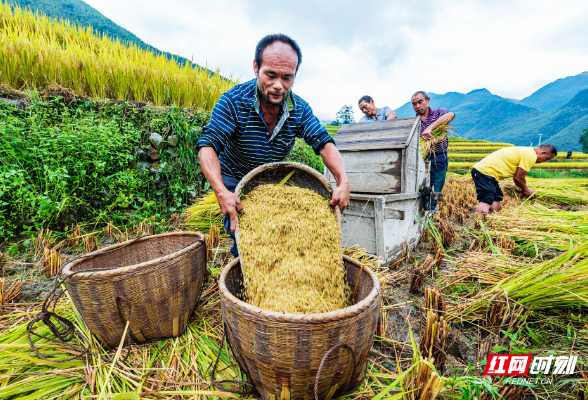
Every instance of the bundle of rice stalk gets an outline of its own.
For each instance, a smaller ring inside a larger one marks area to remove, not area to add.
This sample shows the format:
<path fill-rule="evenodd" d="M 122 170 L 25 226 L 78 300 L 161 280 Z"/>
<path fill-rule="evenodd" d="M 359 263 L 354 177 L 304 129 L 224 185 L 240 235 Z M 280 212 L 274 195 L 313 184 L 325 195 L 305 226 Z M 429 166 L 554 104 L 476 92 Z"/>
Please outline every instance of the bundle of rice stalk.
<path fill-rule="evenodd" d="M 52 240 L 51 242 L 52 231 L 47 229 L 48 230 L 44 230 L 43 228 L 38 231 L 38 234 L 34 242 L 35 254 L 36 255 L 40 254 L 42 250 L 43 249 L 48 248 L 51 246 Z"/>
<path fill-rule="evenodd" d="M 17 280 L 11 283 L 7 289 L 6 284 L 7 281 L 6 278 L 0 278 L 0 305 L 5 305 L 9 303 L 19 295 L 20 295 L 22 288 L 25 284 L 21 280 Z"/>
<path fill-rule="evenodd" d="M 79 225 L 76 225 L 71 234 L 69 240 L 69 245 L 72 246 L 77 246 L 79 242 L 79 238 L 82 234 L 81 229 Z"/>
<path fill-rule="evenodd" d="M 352 246 L 347 248 L 342 249 L 343 254 L 355 259 L 367 266 L 372 270 L 377 271 L 380 265 L 381 257 L 375 257 L 367 253 L 365 249 L 361 248 L 357 245 Z"/>
<path fill-rule="evenodd" d="M 216 343 L 220 341 L 218 330 L 221 324 L 220 310 L 209 299 L 199 310 L 204 311 L 188 325 L 186 332 L 183 336 L 131 347 L 129 356 L 124 361 L 120 358 L 115 362 L 106 362 L 104 358 L 114 360 L 116 351 L 106 351 L 87 329 L 69 300 L 59 303 L 56 311 L 71 321 L 79 332 L 89 340 L 93 354 L 75 361 L 61 362 L 72 357 L 72 351 L 64 346 L 53 343 L 42 337 L 33 336 L 33 340 L 40 353 L 50 361 L 41 360 L 32 352 L 27 340 L 27 319 L 22 317 L 25 313 L 13 315 L 14 325 L 0 333 L 0 363 L 3 367 L 3 372 L 0 376 L 4 383 L 0 388 L 0 398 L 56 399 L 69 398 L 112 398 L 118 394 L 134 393 L 143 398 L 190 398 L 194 396 L 227 397 L 238 398 L 233 395 L 209 389 L 209 374 L 219 349 Z M 215 379 L 245 380 L 227 345 L 221 351 Z M 53 337 L 48 327 L 40 324 L 35 327 L 35 332 L 46 337 Z M 72 344 L 83 347 L 82 341 L 76 338 Z"/>
<path fill-rule="evenodd" d="M 442 314 L 445 312 L 445 302 L 443 296 L 437 291 L 426 288 L 425 292 L 426 314 L 426 326 L 421 334 L 420 349 L 420 355 L 434 364 L 436 370 L 443 371 L 444 366 L 447 355 L 446 351 L 447 343 L 447 339 L 450 329 Z"/>
<path fill-rule="evenodd" d="M 498 254 L 476 251 L 467 251 L 464 256 L 454 261 L 450 274 L 447 274 L 439 284 L 443 288 L 453 285 L 462 281 L 475 281 L 487 286 L 496 284 L 509 275 L 512 275 L 528 264 L 523 258 L 506 257 L 502 254 Z"/>
<path fill-rule="evenodd" d="M 95 235 L 91 235 L 84 238 L 84 243 L 85 251 L 89 253 L 90 252 L 96 251 L 98 249 L 97 242 Z"/>
<path fill-rule="evenodd" d="M 487 224 L 490 228 L 495 227 L 499 229 L 508 229 L 515 225 L 519 230 L 542 231 L 551 233 L 558 232 L 568 235 L 575 241 L 580 241 L 588 240 L 588 213 L 581 211 L 574 212 L 570 211 L 551 209 L 535 204 L 508 209 L 498 213 L 494 213 L 487 216 Z"/>
<path fill-rule="evenodd" d="M 412 333 L 412 329 L 409 326 L 409 331 L 413 353 L 411 364 L 409 368 L 404 371 L 400 371 L 395 380 L 389 384 L 375 396 L 371 399 L 376 400 L 388 399 L 419 400 L 435 400 L 442 392 L 447 379 L 437 373 L 433 364 L 432 359 L 427 359 L 421 356 Z M 390 397 L 389 392 L 398 388 L 400 392 Z"/>
<path fill-rule="evenodd" d="M 106 226 L 103 231 L 105 236 L 109 237 L 113 235 L 114 229 L 114 227 L 112 223 L 110 221 Z"/>
<path fill-rule="evenodd" d="M 448 319 L 458 318 L 462 320 L 476 319 L 486 315 L 493 300 L 499 296 L 503 296 L 504 301 L 512 301 L 533 309 L 544 309 L 577 306 L 585 306 L 588 299 L 588 241 L 581 245 L 568 251 L 553 259 L 534 264 L 529 262 L 513 274 L 508 275 L 497 283 L 481 291 L 468 302 L 451 308 L 448 312 Z"/>
<path fill-rule="evenodd" d="M 521 326 L 525 323 L 529 315 L 529 309 L 523 305 L 513 302 L 509 302 L 509 299 L 502 292 L 498 292 L 492 299 L 488 306 L 485 318 L 482 320 L 486 329 L 492 332 L 496 335 L 499 335 L 501 331 L 512 332 L 517 332 Z"/>
<path fill-rule="evenodd" d="M 340 245 L 340 233 L 335 213 L 328 200 L 311 190 L 282 184 L 267 184 L 259 186 L 250 192 L 242 201 L 243 209 L 239 215 L 239 249 L 244 275 L 245 292 L 248 303 L 266 310 L 301 314 L 322 313 L 342 309 L 348 305 L 350 294 L 346 281 Z"/>
<path fill-rule="evenodd" d="M 42 268 L 44 275 L 48 277 L 52 277 L 56 275 L 62 265 L 62 260 L 61 253 L 53 249 L 45 248 L 44 251 L 42 263 L 43 263 L 43 268 Z"/>
<path fill-rule="evenodd" d="M 448 136 L 448 131 L 452 136 L 455 132 L 455 128 L 447 123 L 442 124 L 432 131 L 431 135 L 439 142 L 445 140 Z M 431 142 L 431 140 L 425 140 L 421 138 L 420 141 L 420 151 L 423 158 L 425 158 L 430 155 L 432 151 L 434 155 L 434 147 Z"/>
<path fill-rule="evenodd" d="M 536 202 L 540 202 L 549 205 L 553 204 L 562 205 L 577 205 L 588 204 L 588 188 L 583 184 L 567 184 L 561 183 L 556 180 L 552 180 L 548 182 L 542 182 L 538 181 L 530 184 L 535 192 L 533 197 L 529 199 L 522 195 L 521 191 L 511 182 L 503 183 L 502 187 L 506 195 L 515 197 L 519 199 Z"/>
<path fill-rule="evenodd" d="M 224 232 L 223 217 L 215 194 L 211 191 L 196 200 L 194 204 L 186 209 L 184 213 L 184 225 L 202 233 L 208 233 L 213 225 L 215 226 L 219 232 Z"/>
<path fill-rule="evenodd" d="M 208 234 L 205 234 L 205 239 L 207 251 L 207 256 L 208 260 L 212 260 L 212 250 L 218 246 L 220 242 L 220 232 L 216 226 L 212 225 Z"/>

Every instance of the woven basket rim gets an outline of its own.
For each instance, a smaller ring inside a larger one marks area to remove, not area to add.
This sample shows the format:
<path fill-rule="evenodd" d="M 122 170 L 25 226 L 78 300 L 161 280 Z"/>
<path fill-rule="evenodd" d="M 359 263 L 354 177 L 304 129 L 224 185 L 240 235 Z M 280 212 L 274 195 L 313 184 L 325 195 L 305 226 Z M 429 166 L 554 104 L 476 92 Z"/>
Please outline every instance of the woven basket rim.
<path fill-rule="evenodd" d="M 101 276 L 111 276 L 129 272 L 137 269 L 159 264 L 182 255 L 194 249 L 200 243 L 205 241 L 204 233 L 188 231 L 170 232 L 162 234 L 146 236 L 138 239 L 133 239 L 106 247 L 87 254 L 81 259 L 76 260 L 72 262 L 68 262 L 64 267 L 61 273 L 64 277 L 74 275 L 71 279 L 75 279 L 84 277 Z M 140 242 L 160 238 L 168 236 L 198 236 L 200 240 L 198 240 L 184 248 L 164 256 L 141 263 L 123 267 L 115 268 L 103 271 L 86 272 L 74 273 L 71 268 L 88 259 L 98 256 L 106 251 L 112 250 L 124 246 L 133 241 Z"/>
<path fill-rule="evenodd" d="M 300 323 L 309 323 L 313 324 L 322 322 L 342 320 L 360 314 L 370 307 L 379 297 L 380 290 L 381 290 L 379 281 L 376 275 L 367 265 L 363 264 L 363 272 L 368 274 L 372 280 L 373 284 L 373 288 L 366 298 L 354 305 L 338 310 L 332 311 L 327 313 L 305 314 L 285 313 L 265 310 L 240 300 L 231 293 L 226 286 L 225 281 L 229 271 L 238 264 L 241 258 L 237 257 L 224 267 L 218 282 L 221 298 L 224 297 L 242 311 L 260 317 L 264 317 L 268 319 L 276 321 Z M 343 260 L 350 262 L 361 268 L 362 263 L 346 255 L 343 255 Z"/>
<path fill-rule="evenodd" d="M 282 165 L 290 167 L 294 167 L 298 169 L 302 170 L 312 175 L 320 181 L 332 195 L 333 190 L 332 186 L 329 180 L 325 179 L 327 178 L 314 169 L 308 166 L 301 163 L 295 162 L 274 162 L 270 163 L 264 164 L 252 170 L 244 176 L 239 182 L 235 189 L 235 194 L 239 196 L 242 188 L 254 177 L 263 171 L 277 167 Z"/>

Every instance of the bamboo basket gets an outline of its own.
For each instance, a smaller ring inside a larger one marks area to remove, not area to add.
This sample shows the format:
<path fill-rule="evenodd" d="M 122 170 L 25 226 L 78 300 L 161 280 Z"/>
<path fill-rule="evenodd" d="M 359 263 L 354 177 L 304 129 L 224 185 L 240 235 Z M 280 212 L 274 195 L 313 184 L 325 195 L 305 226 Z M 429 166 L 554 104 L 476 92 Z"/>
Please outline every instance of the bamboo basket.
<path fill-rule="evenodd" d="M 243 279 L 239 258 L 235 259 L 224 268 L 219 281 L 221 307 L 227 335 L 241 369 L 249 376 L 263 399 L 314 399 L 330 399 L 357 390 L 363 379 L 379 316 L 381 304 L 381 289 L 376 275 L 366 266 L 347 256 L 342 256 L 347 272 L 347 280 L 352 292 L 357 287 L 353 305 L 344 309 L 322 314 L 295 314 L 266 311 L 242 301 Z M 321 372 L 317 381 L 319 367 Z"/>
<path fill-rule="evenodd" d="M 288 182 L 302 188 L 306 188 L 314 191 L 325 198 L 330 199 L 333 191 L 331 184 L 324 176 L 312 168 L 300 163 L 290 162 L 277 162 L 262 165 L 254 169 L 244 176 L 236 187 L 235 192 L 236 196 L 246 195 L 258 186 L 265 184 L 278 184 L 294 169 L 297 171 L 289 178 Z M 335 211 L 340 235 L 341 237 L 341 212 L 339 206 L 335 205 Z M 235 234 L 236 242 L 239 249 L 240 247 L 239 220 L 237 217 Z"/>
<path fill-rule="evenodd" d="M 130 319 L 129 328 L 132 340 L 139 342 L 181 335 L 185 329 L 190 315 L 195 307 L 200 295 L 205 276 L 207 257 L 204 235 L 197 232 L 175 232 L 145 237 L 128 241 L 95 251 L 66 265 L 62 271 L 69 293 L 78 312 L 91 332 L 107 347 L 115 348 L 120 344 L 127 320 Z"/>

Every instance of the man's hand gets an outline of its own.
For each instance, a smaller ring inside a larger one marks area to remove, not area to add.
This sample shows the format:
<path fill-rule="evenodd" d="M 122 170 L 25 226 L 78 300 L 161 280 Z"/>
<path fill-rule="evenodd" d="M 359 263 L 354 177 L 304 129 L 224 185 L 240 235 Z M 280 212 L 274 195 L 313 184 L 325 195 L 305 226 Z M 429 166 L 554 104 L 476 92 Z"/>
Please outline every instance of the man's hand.
<path fill-rule="evenodd" d="M 421 137 L 425 140 L 430 140 L 434 139 L 432 135 L 432 129 L 429 127 L 425 129 L 421 135 Z"/>
<path fill-rule="evenodd" d="M 527 187 L 523 192 L 524 195 L 529 197 L 533 196 L 534 191 L 531 189 Z"/>
<path fill-rule="evenodd" d="M 236 194 L 229 191 L 225 189 L 224 191 L 220 191 L 217 195 L 217 199 L 222 213 L 230 216 L 230 228 L 233 233 L 236 228 L 237 212 L 241 211 L 243 207 L 242 206 L 239 198 Z"/>
<path fill-rule="evenodd" d="M 331 206 L 339 205 L 341 212 L 343 212 L 347 206 L 349 206 L 350 191 L 348 181 L 338 186 L 333 192 L 332 199 L 330 202 Z"/>

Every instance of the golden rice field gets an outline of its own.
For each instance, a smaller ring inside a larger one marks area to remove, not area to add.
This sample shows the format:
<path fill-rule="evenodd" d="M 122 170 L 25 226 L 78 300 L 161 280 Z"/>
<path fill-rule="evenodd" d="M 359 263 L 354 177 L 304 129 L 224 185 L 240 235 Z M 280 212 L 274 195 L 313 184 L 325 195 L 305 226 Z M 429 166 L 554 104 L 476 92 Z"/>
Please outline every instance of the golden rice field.
<path fill-rule="evenodd" d="M 470 147 L 474 148 L 483 147 L 498 147 L 502 148 L 507 147 L 513 147 L 514 145 L 509 143 L 491 142 L 484 141 L 484 142 L 475 141 L 471 141 L 467 140 L 469 141 L 464 141 L 456 142 L 456 146 L 459 147 Z"/>
<path fill-rule="evenodd" d="M 161 55 L 99 35 L 90 28 L 78 27 L 67 21 L 57 21 L 46 16 L 0 2 L 0 83 L 21 89 L 39 89 L 56 84 L 73 90 L 78 94 L 92 97 L 144 102 L 149 102 L 158 105 L 174 105 L 187 108 L 200 108 L 211 110 L 222 93 L 237 83 L 230 78 L 223 78 L 218 70 L 213 74 L 203 68 L 193 66 L 188 63 L 182 65 Z"/>
<path fill-rule="evenodd" d="M 484 141 L 472 141 L 461 138 L 451 138 L 448 150 L 449 162 L 448 170 L 468 170 L 472 168 L 474 164 L 494 152 L 503 148 L 515 146 L 508 143 L 496 143 Z M 559 152 L 557 156 L 549 162 L 536 165 L 534 169 L 555 170 L 588 170 L 588 154 L 580 152 L 573 152 L 570 160 L 567 159 L 567 152 Z"/>
<path fill-rule="evenodd" d="M 481 153 L 455 153 L 451 152 L 452 149 L 450 148 L 450 159 L 455 160 L 480 160 L 485 157 L 492 153 L 491 152 Z M 571 159 L 581 160 L 588 159 L 588 154 L 579 152 L 573 152 Z M 567 153 L 559 153 L 553 160 L 565 160 L 567 156 Z"/>
<path fill-rule="evenodd" d="M 588 162 L 576 162 L 556 163 L 548 162 L 537 166 L 534 168 L 551 169 L 588 169 Z M 460 170 L 471 169 L 476 162 L 450 162 L 448 170 Z"/>
<path fill-rule="evenodd" d="M 500 149 L 508 147 L 512 147 L 514 145 L 505 146 L 507 145 L 491 145 L 469 146 L 455 145 L 449 144 L 449 152 L 452 153 L 470 152 L 471 153 L 486 153 L 493 152 Z"/>

